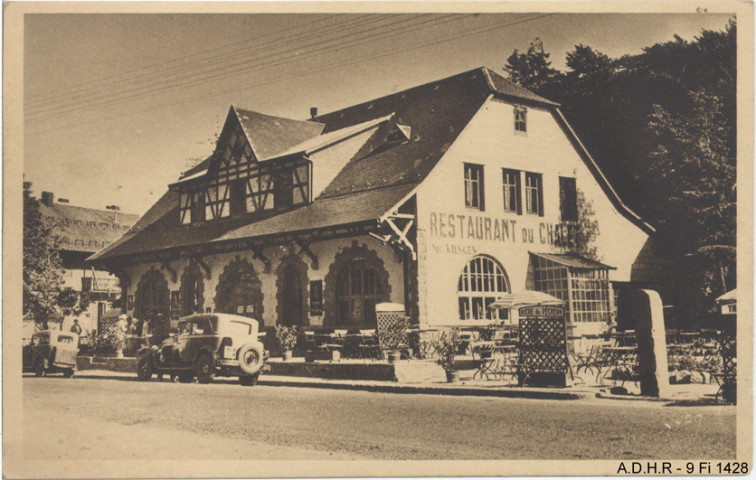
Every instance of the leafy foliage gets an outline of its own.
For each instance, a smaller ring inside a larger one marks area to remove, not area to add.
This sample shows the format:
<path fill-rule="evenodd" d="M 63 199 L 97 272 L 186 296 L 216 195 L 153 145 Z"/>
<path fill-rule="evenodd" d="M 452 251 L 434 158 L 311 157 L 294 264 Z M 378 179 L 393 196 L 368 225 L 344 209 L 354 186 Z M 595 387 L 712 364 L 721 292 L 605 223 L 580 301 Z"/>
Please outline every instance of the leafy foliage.
<path fill-rule="evenodd" d="M 438 362 L 445 371 L 455 371 L 455 359 L 461 343 L 459 328 L 455 327 L 441 333 L 437 340 L 436 351 L 439 357 Z"/>
<path fill-rule="evenodd" d="M 59 245 L 58 240 L 54 233 L 54 226 L 44 222 L 41 215 L 39 201 L 32 196 L 31 182 L 24 182 L 23 187 L 23 288 L 23 314 L 32 318 L 37 322 L 44 322 L 50 316 L 57 312 L 57 301 L 63 280 L 61 275 L 62 265 L 59 253 Z"/>
<path fill-rule="evenodd" d="M 78 292 L 70 287 L 64 287 L 58 294 L 56 303 L 64 315 L 68 316 L 69 315 L 78 316 L 87 310 L 91 300 L 89 292 Z"/>
<path fill-rule="evenodd" d="M 656 240 L 663 250 L 690 271 L 688 289 L 703 294 L 710 309 L 716 296 L 735 287 L 734 248 L 736 216 L 736 23 L 732 19 L 722 31 L 705 30 L 691 42 L 676 36 L 672 40 L 646 47 L 640 55 L 627 55 L 614 59 L 586 45 L 578 45 L 566 55 L 567 72 L 551 71 L 542 43 L 538 39 L 524 55 L 514 51 L 505 69 L 512 81 L 561 104 L 565 115 L 622 199 L 657 229 Z"/>
<path fill-rule="evenodd" d="M 550 55 L 544 52 L 543 43 L 538 37 L 531 43 L 527 53 L 520 54 L 515 48 L 513 53 L 507 60 L 507 64 L 504 68 L 514 82 L 528 89 L 535 90 L 549 83 L 558 72 L 550 67 L 551 63 L 548 59 Z"/>
<path fill-rule="evenodd" d="M 276 339 L 277 339 L 281 347 L 282 351 L 289 351 L 293 350 L 297 343 L 298 337 L 298 332 L 297 327 L 293 326 L 276 325 L 275 328 Z"/>

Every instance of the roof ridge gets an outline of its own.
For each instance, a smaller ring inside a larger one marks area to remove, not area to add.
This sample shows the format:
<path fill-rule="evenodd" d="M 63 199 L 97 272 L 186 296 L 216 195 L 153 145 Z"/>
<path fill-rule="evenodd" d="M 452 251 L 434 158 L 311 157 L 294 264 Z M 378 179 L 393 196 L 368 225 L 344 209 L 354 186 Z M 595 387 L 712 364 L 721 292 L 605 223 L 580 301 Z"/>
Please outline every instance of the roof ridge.
<path fill-rule="evenodd" d="M 88 207 L 59 202 L 60 203 L 54 203 L 51 207 L 40 203 L 42 207 L 48 209 L 53 209 L 59 207 L 70 209 L 78 209 L 85 210 L 91 212 L 96 212 L 106 214 L 112 214 L 115 210 L 92 208 L 93 207 Z M 119 215 L 139 216 L 139 214 L 130 213 L 118 210 Z"/>
<path fill-rule="evenodd" d="M 476 68 L 439 79 L 430 81 L 401 90 L 379 97 L 369 99 L 363 102 L 347 106 L 324 114 L 319 115 L 314 119 L 321 119 L 347 110 L 354 109 L 373 103 L 377 103 L 386 99 L 412 91 L 421 89 L 436 84 L 453 80 L 475 72 L 479 72 L 484 75 L 483 70 L 488 67 L 482 66 Z"/>

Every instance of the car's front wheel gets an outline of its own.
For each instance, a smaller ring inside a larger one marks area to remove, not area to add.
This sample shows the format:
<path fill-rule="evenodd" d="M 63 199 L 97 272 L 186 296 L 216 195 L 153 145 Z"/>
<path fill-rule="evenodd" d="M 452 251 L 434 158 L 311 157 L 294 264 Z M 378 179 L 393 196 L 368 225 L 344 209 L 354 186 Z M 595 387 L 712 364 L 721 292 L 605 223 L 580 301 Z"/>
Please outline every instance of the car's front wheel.
<path fill-rule="evenodd" d="M 198 382 L 203 384 L 210 383 L 214 378 L 214 363 L 212 358 L 209 354 L 205 353 L 200 356 L 195 363 L 195 372 Z"/>
<path fill-rule="evenodd" d="M 253 386 L 257 384 L 259 379 L 259 373 L 256 374 L 247 376 L 240 376 L 239 379 L 241 385 L 244 386 Z"/>
<path fill-rule="evenodd" d="M 144 381 L 149 381 L 153 373 L 153 367 L 152 362 L 148 355 L 142 355 L 139 359 L 137 365 L 137 373 L 139 380 Z"/>
<path fill-rule="evenodd" d="M 35 376 L 40 377 L 41 377 L 45 376 L 47 372 L 46 371 L 45 361 L 42 357 L 38 357 L 36 361 L 35 362 Z"/>

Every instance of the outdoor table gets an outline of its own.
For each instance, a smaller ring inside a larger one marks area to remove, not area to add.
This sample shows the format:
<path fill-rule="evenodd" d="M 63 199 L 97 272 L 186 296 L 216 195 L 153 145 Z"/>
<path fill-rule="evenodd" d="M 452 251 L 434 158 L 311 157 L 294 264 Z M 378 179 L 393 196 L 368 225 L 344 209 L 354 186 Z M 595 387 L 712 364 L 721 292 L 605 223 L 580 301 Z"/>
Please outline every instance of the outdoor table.
<path fill-rule="evenodd" d="M 490 349 L 490 355 L 486 358 L 480 358 L 480 363 L 476 371 L 473 376 L 473 379 L 480 378 L 493 379 L 501 379 L 507 375 L 517 375 L 518 371 L 516 349 L 516 345 L 512 344 L 506 345 L 498 345 L 492 341 L 487 341 L 483 342 L 475 342 L 481 344 L 481 348 Z"/>
<path fill-rule="evenodd" d="M 331 334 L 315 334 L 315 340 L 316 348 L 322 349 L 330 351 L 339 350 L 343 347 L 343 341 L 341 335 Z"/>
<path fill-rule="evenodd" d="M 598 361 L 598 371 L 596 381 L 602 378 L 602 367 L 608 368 L 603 374 L 604 378 L 615 370 L 623 374 L 623 384 L 626 379 L 624 377 L 632 378 L 633 371 L 636 364 L 636 359 L 637 347 L 633 346 L 605 346 L 601 348 L 600 357 Z"/>

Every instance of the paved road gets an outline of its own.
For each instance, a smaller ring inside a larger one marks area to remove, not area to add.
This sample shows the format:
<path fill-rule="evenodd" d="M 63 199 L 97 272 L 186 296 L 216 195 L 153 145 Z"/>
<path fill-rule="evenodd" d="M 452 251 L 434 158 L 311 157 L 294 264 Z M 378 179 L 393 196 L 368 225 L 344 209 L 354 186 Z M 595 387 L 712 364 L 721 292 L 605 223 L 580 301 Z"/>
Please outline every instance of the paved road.
<path fill-rule="evenodd" d="M 723 459 L 735 457 L 735 408 L 731 406 L 666 406 L 660 403 L 601 400 L 543 400 L 396 394 L 286 387 L 180 384 L 103 379 L 25 378 L 23 384 L 25 457 L 32 459 L 85 458 L 94 460 L 181 459 L 231 460 L 236 459 L 392 459 L 396 460 L 467 459 Z"/>

